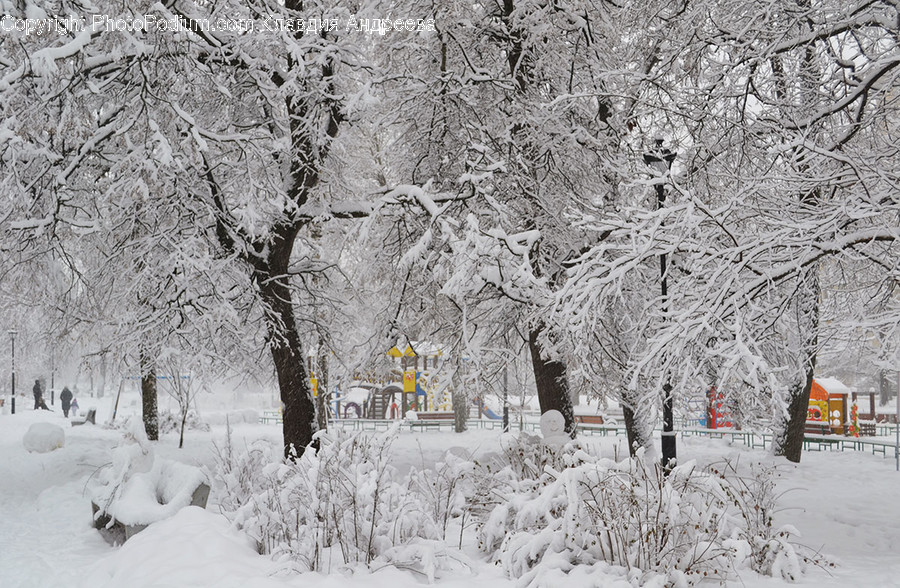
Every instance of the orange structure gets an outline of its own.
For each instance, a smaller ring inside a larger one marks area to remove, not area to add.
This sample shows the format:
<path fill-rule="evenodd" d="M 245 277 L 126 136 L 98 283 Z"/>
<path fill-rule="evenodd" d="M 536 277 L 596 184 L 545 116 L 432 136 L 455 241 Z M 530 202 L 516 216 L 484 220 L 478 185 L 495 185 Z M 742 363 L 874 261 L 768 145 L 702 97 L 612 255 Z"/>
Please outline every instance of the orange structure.
<path fill-rule="evenodd" d="M 807 418 L 808 422 L 820 423 L 829 427 L 832 433 L 839 434 L 844 434 L 845 422 L 848 412 L 848 403 L 849 389 L 835 378 L 821 378 L 813 381 L 810 392 Z"/>

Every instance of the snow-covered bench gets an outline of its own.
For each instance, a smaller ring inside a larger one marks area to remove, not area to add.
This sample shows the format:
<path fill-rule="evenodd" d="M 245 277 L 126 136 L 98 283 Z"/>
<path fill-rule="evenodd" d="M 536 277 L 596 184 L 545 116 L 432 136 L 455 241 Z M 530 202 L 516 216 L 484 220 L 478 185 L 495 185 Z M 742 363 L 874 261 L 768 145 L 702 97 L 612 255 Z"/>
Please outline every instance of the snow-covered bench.
<path fill-rule="evenodd" d="M 82 425 L 88 422 L 92 424 L 96 424 L 96 409 L 92 408 L 81 418 L 75 418 L 71 419 L 71 426 L 77 426 Z"/>
<path fill-rule="evenodd" d="M 208 478 L 200 468 L 179 462 L 155 457 L 145 435 L 140 434 L 138 439 L 126 439 L 126 443 L 113 450 L 112 463 L 102 469 L 90 487 L 94 526 L 110 544 L 120 544 L 153 523 L 170 517 L 185 506 L 198 506 L 205 509 L 210 490 Z"/>
<path fill-rule="evenodd" d="M 151 522 L 126 524 L 119 520 L 114 519 L 108 512 L 102 510 L 96 503 L 92 501 L 93 526 L 99 531 L 106 541 L 112 545 L 120 545 L 137 533 L 148 527 Z M 203 481 L 194 490 L 190 495 L 190 503 L 183 506 L 198 506 L 205 509 L 211 488 Z"/>

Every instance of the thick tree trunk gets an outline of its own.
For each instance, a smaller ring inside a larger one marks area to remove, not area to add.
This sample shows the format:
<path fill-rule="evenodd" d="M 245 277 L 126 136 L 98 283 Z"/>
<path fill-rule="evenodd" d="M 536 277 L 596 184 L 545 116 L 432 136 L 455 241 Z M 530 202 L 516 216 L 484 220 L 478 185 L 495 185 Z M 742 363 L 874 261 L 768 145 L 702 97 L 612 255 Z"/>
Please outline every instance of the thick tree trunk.
<path fill-rule="evenodd" d="M 542 324 L 529 331 L 529 345 L 541 413 L 551 410 L 557 410 L 562 414 L 565 420 L 565 431 L 574 438 L 576 433 L 573 408 L 568 386 L 566 365 L 563 361 L 548 359 L 543 353 L 539 342 L 539 338 L 544 328 Z"/>
<path fill-rule="evenodd" d="M 281 247 L 273 246 L 267 268 L 258 266 L 255 275 L 261 298 L 266 306 L 266 318 L 270 349 L 276 371 L 283 408 L 283 440 L 285 457 L 289 459 L 294 455 L 299 457 L 311 443 L 317 429 L 316 414 L 305 357 L 294 315 L 292 293 L 287 282 L 287 266 L 292 247 Z"/>
<path fill-rule="evenodd" d="M 154 441 L 158 440 L 159 436 L 158 416 L 157 397 L 158 399 L 157 388 L 156 367 L 155 362 L 148 357 L 144 351 L 141 355 L 141 386 L 142 414 L 143 422 L 146 434 L 149 440 Z"/>
<path fill-rule="evenodd" d="M 782 423 L 778 440 L 774 445 L 774 454 L 786 457 L 789 461 L 797 463 L 801 460 L 805 426 L 809 402 L 809 398 L 813 377 L 813 372 L 811 368 L 807 374 L 807 381 L 803 384 L 797 383 L 791 388 L 788 398 L 788 412 L 789 418 Z"/>
<path fill-rule="evenodd" d="M 798 351 L 801 363 L 799 371 L 804 380 L 797 382 L 790 388 L 787 399 L 787 415 L 781 414 L 780 423 L 776 422 L 773 443 L 773 451 L 775 455 L 783 456 L 793 462 L 799 462 L 801 458 L 805 425 L 808 412 L 809 397 L 812 384 L 817 357 L 819 314 L 819 286 L 816 265 L 805 271 L 797 292 L 798 334 L 801 347 Z"/>

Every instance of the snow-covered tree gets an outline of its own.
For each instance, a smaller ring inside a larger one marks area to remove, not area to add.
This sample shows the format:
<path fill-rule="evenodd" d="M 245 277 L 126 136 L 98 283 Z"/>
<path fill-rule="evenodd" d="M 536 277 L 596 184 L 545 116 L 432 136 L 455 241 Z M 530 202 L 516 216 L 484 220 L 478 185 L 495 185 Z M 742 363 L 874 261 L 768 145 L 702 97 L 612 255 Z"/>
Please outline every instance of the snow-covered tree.
<path fill-rule="evenodd" d="M 830 330 L 860 321 L 894 330 L 897 302 L 890 299 L 896 283 L 897 200 L 890 187 L 896 177 L 894 153 L 896 105 L 891 93 L 900 63 L 890 27 L 898 12 L 887 3 L 813 5 L 802 2 L 782 4 L 774 11 L 752 5 L 717 4 L 682 12 L 666 41 L 657 45 L 660 66 L 648 72 L 642 97 L 645 125 L 667 124 L 679 155 L 670 185 L 674 199 L 657 212 L 644 205 L 588 218 L 586 223 L 607 239 L 576 263 L 558 307 L 579 334 L 593 333 L 607 305 L 621 299 L 623 289 L 649 262 L 664 254 L 671 260 L 669 304 L 665 314 L 650 300 L 643 306 L 635 332 L 647 345 L 628 359 L 631 382 L 651 381 L 648 391 L 660 390 L 670 379 L 683 389 L 755 390 L 774 397 L 776 452 L 799 461 L 809 391 L 818 353 Z M 840 321 L 822 322 L 823 282 L 847 284 L 853 278 L 837 269 L 848 264 L 877 266 L 877 278 L 864 286 L 869 293 L 884 292 L 876 309 L 864 294 L 854 307 L 842 308 Z"/>

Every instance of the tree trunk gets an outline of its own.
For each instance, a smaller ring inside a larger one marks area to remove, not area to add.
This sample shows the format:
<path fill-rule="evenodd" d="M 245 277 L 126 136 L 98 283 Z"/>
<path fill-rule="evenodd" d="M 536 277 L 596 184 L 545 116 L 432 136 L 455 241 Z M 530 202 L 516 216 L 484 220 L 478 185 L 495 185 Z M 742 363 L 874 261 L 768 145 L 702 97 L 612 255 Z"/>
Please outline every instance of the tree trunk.
<path fill-rule="evenodd" d="M 453 367 L 453 371 L 451 384 L 452 388 L 451 397 L 454 415 L 454 431 L 458 433 L 466 432 L 467 428 L 467 423 L 469 406 L 468 399 L 462 384 L 461 363 L 459 355 L 460 351 L 454 352 Z"/>
<path fill-rule="evenodd" d="M 626 432 L 628 443 L 629 453 L 633 458 L 639 448 L 646 448 L 650 446 L 651 440 L 651 433 L 637 416 L 634 407 L 635 403 L 629 400 L 630 395 L 627 391 L 623 391 L 621 404 L 626 428 Z"/>
<path fill-rule="evenodd" d="M 105 394 L 106 381 L 107 379 L 108 362 L 106 352 L 100 356 L 100 378 L 99 387 L 97 391 L 97 398 L 103 398 Z"/>
<path fill-rule="evenodd" d="M 319 429 L 327 429 L 328 413 L 328 369 L 327 355 L 323 351 L 323 346 L 321 340 L 318 347 L 317 366 L 317 394 L 316 398 L 317 424 Z"/>
<path fill-rule="evenodd" d="M 306 359 L 294 316 L 292 291 L 289 286 L 287 269 L 295 235 L 281 236 L 281 238 L 272 244 L 269 257 L 265 262 L 259 261 L 255 266 L 254 279 L 258 286 L 261 299 L 266 306 L 266 320 L 270 349 L 277 376 L 283 409 L 283 440 L 285 457 L 291 459 L 295 456 L 299 457 L 311 443 L 317 430 L 316 411 L 306 366 Z"/>
<path fill-rule="evenodd" d="M 820 288 L 818 278 L 818 264 L 812 264 L 800 273 L 798 286 L 794 298 L 796 311 L 799 347 L 796 352 L 799 359 L 796 370 L 798 375 L 788 392 L 786 414 L 782 413 L 776 423 L 773 441 L 773 453 L 796 463 L 801 459 L 805 425 L 808 412 L 808 403 L 817 359 Z M 775 86 L 780 98 L 785 104 L 784 119 L 791 119 L 799 115 L 805 117 L 809 111 L 815 111 L 820 100 L 819 81 L 821 73 L 812 44 L 807 44 L 798 64 L 798 71 L 792 74 L 783 64 L 784 55 L 776 55 L 771 60 L 776 78 Z M 815 210 L 820 202 L 820 192 L 823 188 L 820 183 L 816 188 L 800 193 L 797 198 L 806 210 Z M 800 177 L 810 179 L 810 169 L 806 162 L 805 147 L 798 146 L 794 149 Z M 807 145 L 816 143 L 815 132 L 811 126 L 805 128 L 803 143 Z M 798 21 L 801 34 L 808 34 L 812 29 L 811 23 L 802 19 Z M 784 101 L 785 97 L 791 98 L 791 85 L 799 98 L 799 102 Z M 810 0 L 799 0 L 799 6 L 807 10 L 811 5 Z"/>
<path fill-rule="evenodd" d="M 565 431 L 574 439 L 576 432 L 576 428 L 574 420 L 574 412 L 571 400 L 566 373 L 566 365 L 563 361 L 548 359 L 543 355 L 538 339 L 544 328 L 542 324 L 529 331 L 529 345 L 541 413 L 551 410 L 557 410 L 562 414 L 565 420 Z"/>
<path fill-rule="evenodd" d="M 809 398 L 817 357 L 819 310 L 819 286 L 816 265 L 804 271 L 797 293 L 798 334 L 801 346 L 798 352 L 801 358 L 800 375 L 804 379 L 791 386 L 787 399 L 787 414 L 780 414 L 780 423 L 776 422 L 773 443 L 773 451 L 775 455 L 786 457 L 791 462 L 799 462 L 801 458 L 806 418 L 808 413 Z"/>
<path fill-rule="evenodd" d="M 157 396 L 157 388 L 156 367 L 155 362 L 146 355 L 146 351 L 142 351 L 141 358 L 141 386 L 142 414 L 143 422 L 146 434 L 149 440 L 154 441 L 158 440 L 159 436 Z"/>
<path fill-rule="evenodd" d="M 186 420 L 188 411 L 187 407 L 182 409 L 179 442 L 179 449 L 183 449 L 184 433 L 186 424 Z"/>
<path fill-rule="evenodd" d="M 788 418 L 784 420 L 781 426 L 781 431 L 776 433 L 779 437 L 774 445 L 774 454 L 786 457 L 789 461 L 797 463 L 800 461 L 802 452 L 805 424 L 808 408 L 810 391 L 813 378 L 812 368 L 807 374 L 807 381 L 803 384 L 798 383 L 792 386 L 788 398 Z M 803 418 L 798 417 L 801 413 Z"/>

